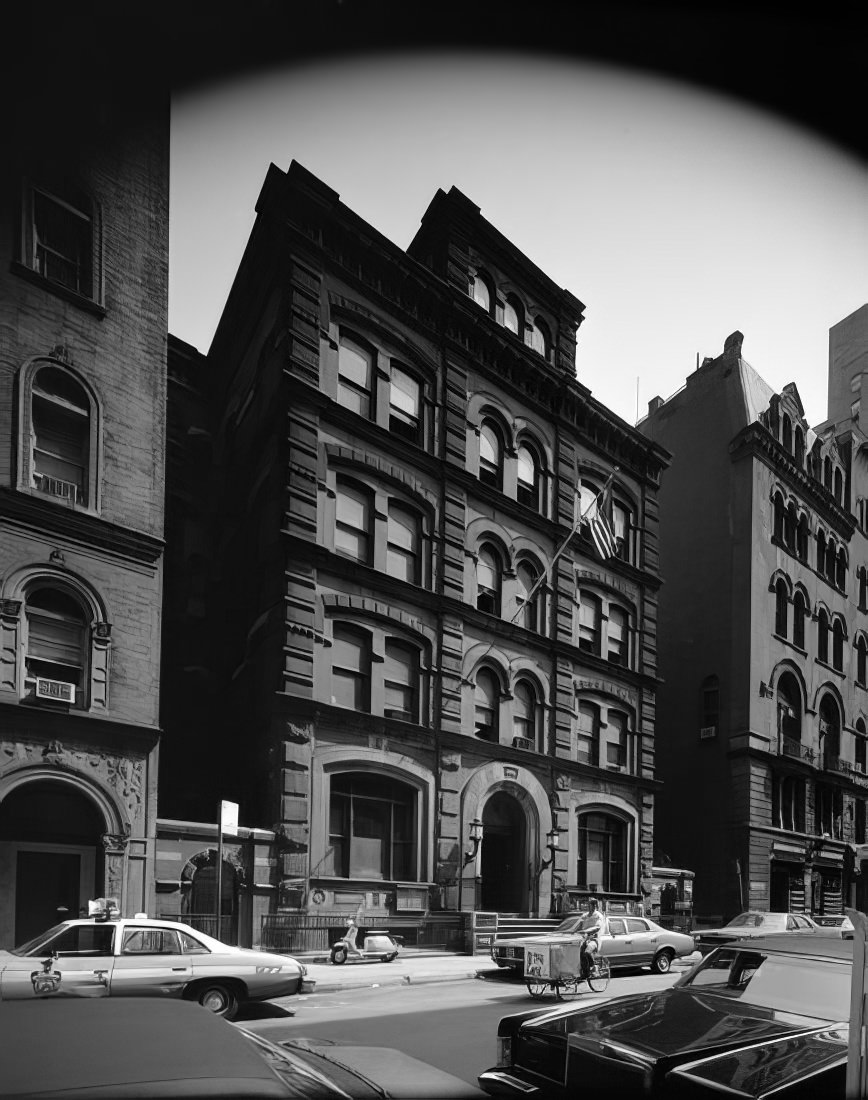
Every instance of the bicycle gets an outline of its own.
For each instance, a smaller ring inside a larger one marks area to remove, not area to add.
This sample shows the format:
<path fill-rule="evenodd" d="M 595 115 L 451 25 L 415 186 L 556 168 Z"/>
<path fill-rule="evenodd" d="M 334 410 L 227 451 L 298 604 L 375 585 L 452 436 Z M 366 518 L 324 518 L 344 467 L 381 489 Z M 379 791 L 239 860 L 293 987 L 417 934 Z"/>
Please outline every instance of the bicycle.
<path fill-rule="evenodd" d="M 610 979 L 610 964 L 606 958 L 593 957 L 586 979 L 579 974 L 573 975 L 562 975 L 554 980 L 534 977 L 526 977 L 526 986 L 531 997 L 540 1000 L 550 988 L 559 1000 L 567 1000 L 579 994 L 581 984 L 586 981 L 590 989 L 595 992 L 603 992 L 607 989 Z"/>

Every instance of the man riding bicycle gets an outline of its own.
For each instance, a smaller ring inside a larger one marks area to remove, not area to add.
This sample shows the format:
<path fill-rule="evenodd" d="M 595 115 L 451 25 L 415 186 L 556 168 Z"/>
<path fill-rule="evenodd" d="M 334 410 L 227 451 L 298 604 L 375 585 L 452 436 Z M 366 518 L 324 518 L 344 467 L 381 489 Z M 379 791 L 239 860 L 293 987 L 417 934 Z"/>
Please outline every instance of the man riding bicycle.
<path fill-rule="evenodd" d="M 599 950 L 599 941 L 601 936 L 608 933 L 608 920 L 600 905 L 604 899 L 593 897 L 589 899 L 589 911 L 587 915 L 582 921 L 578 930 L 584 936 L 580 951 L 581 976 L 585 979 L 589 976 L 592 964 L 591 956 L 594 950 Z M 594 946 L 590 946 L 590 942 L 593 938 Z"/>

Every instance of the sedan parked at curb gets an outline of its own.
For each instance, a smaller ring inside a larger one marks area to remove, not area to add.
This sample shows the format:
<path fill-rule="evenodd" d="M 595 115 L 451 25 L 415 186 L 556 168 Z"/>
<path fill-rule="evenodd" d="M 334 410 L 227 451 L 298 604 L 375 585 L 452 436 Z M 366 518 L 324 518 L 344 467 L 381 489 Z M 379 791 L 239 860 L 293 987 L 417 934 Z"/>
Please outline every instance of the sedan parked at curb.
<path fill-rule="evenodd" d="M 107 997 L 144 996 L 193 1000 L 219 1015 L 232 1020 L 242 1003 L 276 998 L 314 990 L 314 983 L 306 979 L 307 968 L 289 956 L 227 945 L 183 923 L 147 918 L 143 913 L 131 918 L 112 917 L 106 909 L 93 917 L 64 921 L 11 951 L 0 951 L 0 1001 L 53 997 Z"/>
<path fill-rule="evenodd" d="M 37 999 L 0 1005 L 0 1100 L 146 1100 L 181 1100 L 188 1097 L 257 1100 L 388 1100 L 393 1097 L 462 1100 L 485 1096 L 476 1087 L 448 1073 L 389 1048 L 328 1047 L 324 1054 L 305 1050 L 301 1042 L 279 1046 L 241 1026 L 225 1022 L 192 1003 L 130 997 L 121 1001 Z M 396 1080 L 407 1084 L 394 1088 Z"/>
<path fill-rule="evenodd" d="M 608 960 L 611 970 L 649 966 L 656 973 L 668 973 L 674 959 L 692 954 L 697 948 L 691 935 L 664 928 L 647 918 L 627 916 L 608 916 L 609 933 L 600 937 L 600 953 Z M 584 914 L 575 914 L 562 921 L 558 927 L 549 933 L 496 940 L 491 948 L 491 959 L 501 967 L 507 967 L 523 972 L 525 942 L 533 945 L 577 942 L 583 937 L 579 930 Z"/>
<path fill-rule="evenodd" d="M 732 918 L 726 925 L 715 929 L 704 929 L 693 934 L 697 950 L 704 954 L 716 946 L 742 938 L 781 933 L 808 934 L 819 932 L 819 927 L 812 918 L 805 914 L 797 913 L 754 911 L 745 911 Z"/>
<path fill-rule="evenodd" d="M 580 1007 L 570 1005 L 507 1016 L 498 1024 L 498 1064 L 480 1075 L 479 1083 L 491 1097 L 598 1097 L 720 1098 L 723 1094 L 751 1100 L 837 1096 L 843 1100 L 847 1061 L 853 941 L 817 936 L 777 935 L 741 940 L 716 948 L 667 990 L 623 996 Z"/>

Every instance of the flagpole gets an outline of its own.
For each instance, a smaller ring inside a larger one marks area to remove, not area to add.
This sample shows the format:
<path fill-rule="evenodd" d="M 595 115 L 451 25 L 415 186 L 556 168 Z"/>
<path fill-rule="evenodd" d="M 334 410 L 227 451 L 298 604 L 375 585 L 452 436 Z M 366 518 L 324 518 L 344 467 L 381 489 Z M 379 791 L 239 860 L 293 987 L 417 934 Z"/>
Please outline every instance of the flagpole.
<path fill-rule="evenodd" d="M 508 622 L 514 623 L 519 614 L 530 602 L 532 598 L 544 582 L 556 563 L 565 551 L 570 542 L 579 529 L 585 517 L 607 492 L 613 481 L 620 467 L 615 467 L 603 487 L 584 511 L 581 510 L 581 497 L 579 497 L 580 506 L 578 518 L 574 522 L 572 529 L 556 552 L 547 570 L 543 571 L 522 601 Z"/>
<path fill-rule="evenodd" d="M 215 938 L 221 940 L 222 906 L 222 874 L 223 852 L 223 803 L 221 800 L 218 813 L 218 837 L 217 860 L 217 898 L 216 902 L 217 916 L 217 930 Z"/>

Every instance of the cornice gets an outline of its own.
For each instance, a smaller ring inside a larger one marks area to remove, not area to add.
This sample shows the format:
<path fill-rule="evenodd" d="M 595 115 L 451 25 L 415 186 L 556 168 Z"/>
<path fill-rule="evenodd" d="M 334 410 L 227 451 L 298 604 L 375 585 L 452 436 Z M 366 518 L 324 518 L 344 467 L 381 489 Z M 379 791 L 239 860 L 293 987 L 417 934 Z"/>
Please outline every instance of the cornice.
<path fill-rule="evenodd" d="M 151 751 L 158 743 L 163 732 L 160 727 L 140 726 L 99 715 L 77 712 L 70 709 L 0 700 L 0 740 L 23 740 L 47 738 L 80 741 L 95 749 L 118 751 L 124 747 L 132 747 L 142 751 Z"/>
<path fill-rule="evenodd" d="M 728 447 L 733 462 L 750 454 L 758 455 L 768 462 L 771 467 L 799 491 L 802 495 L 831 525 L 837 533 L 849 541 L 857 527 L 856 519 L 844 508 L 836 502 L 834 498 L 818 481 L 797 465 L 793 459 L 777 440 L 760 423 L 754 422 L 741 430 L 734 438 Z"/>
<path fill-rule="evenodd" d="M 6 520 L 39 533 L 47 539 L 64 538 L 83 546 L 111 552 L 131 560 L 151 565 L 159 561 L 165 549 L 164 540 L 114 524 L 95 516 L 55 505 L 31 495 L 0 487 L 0 520 Z"/>

